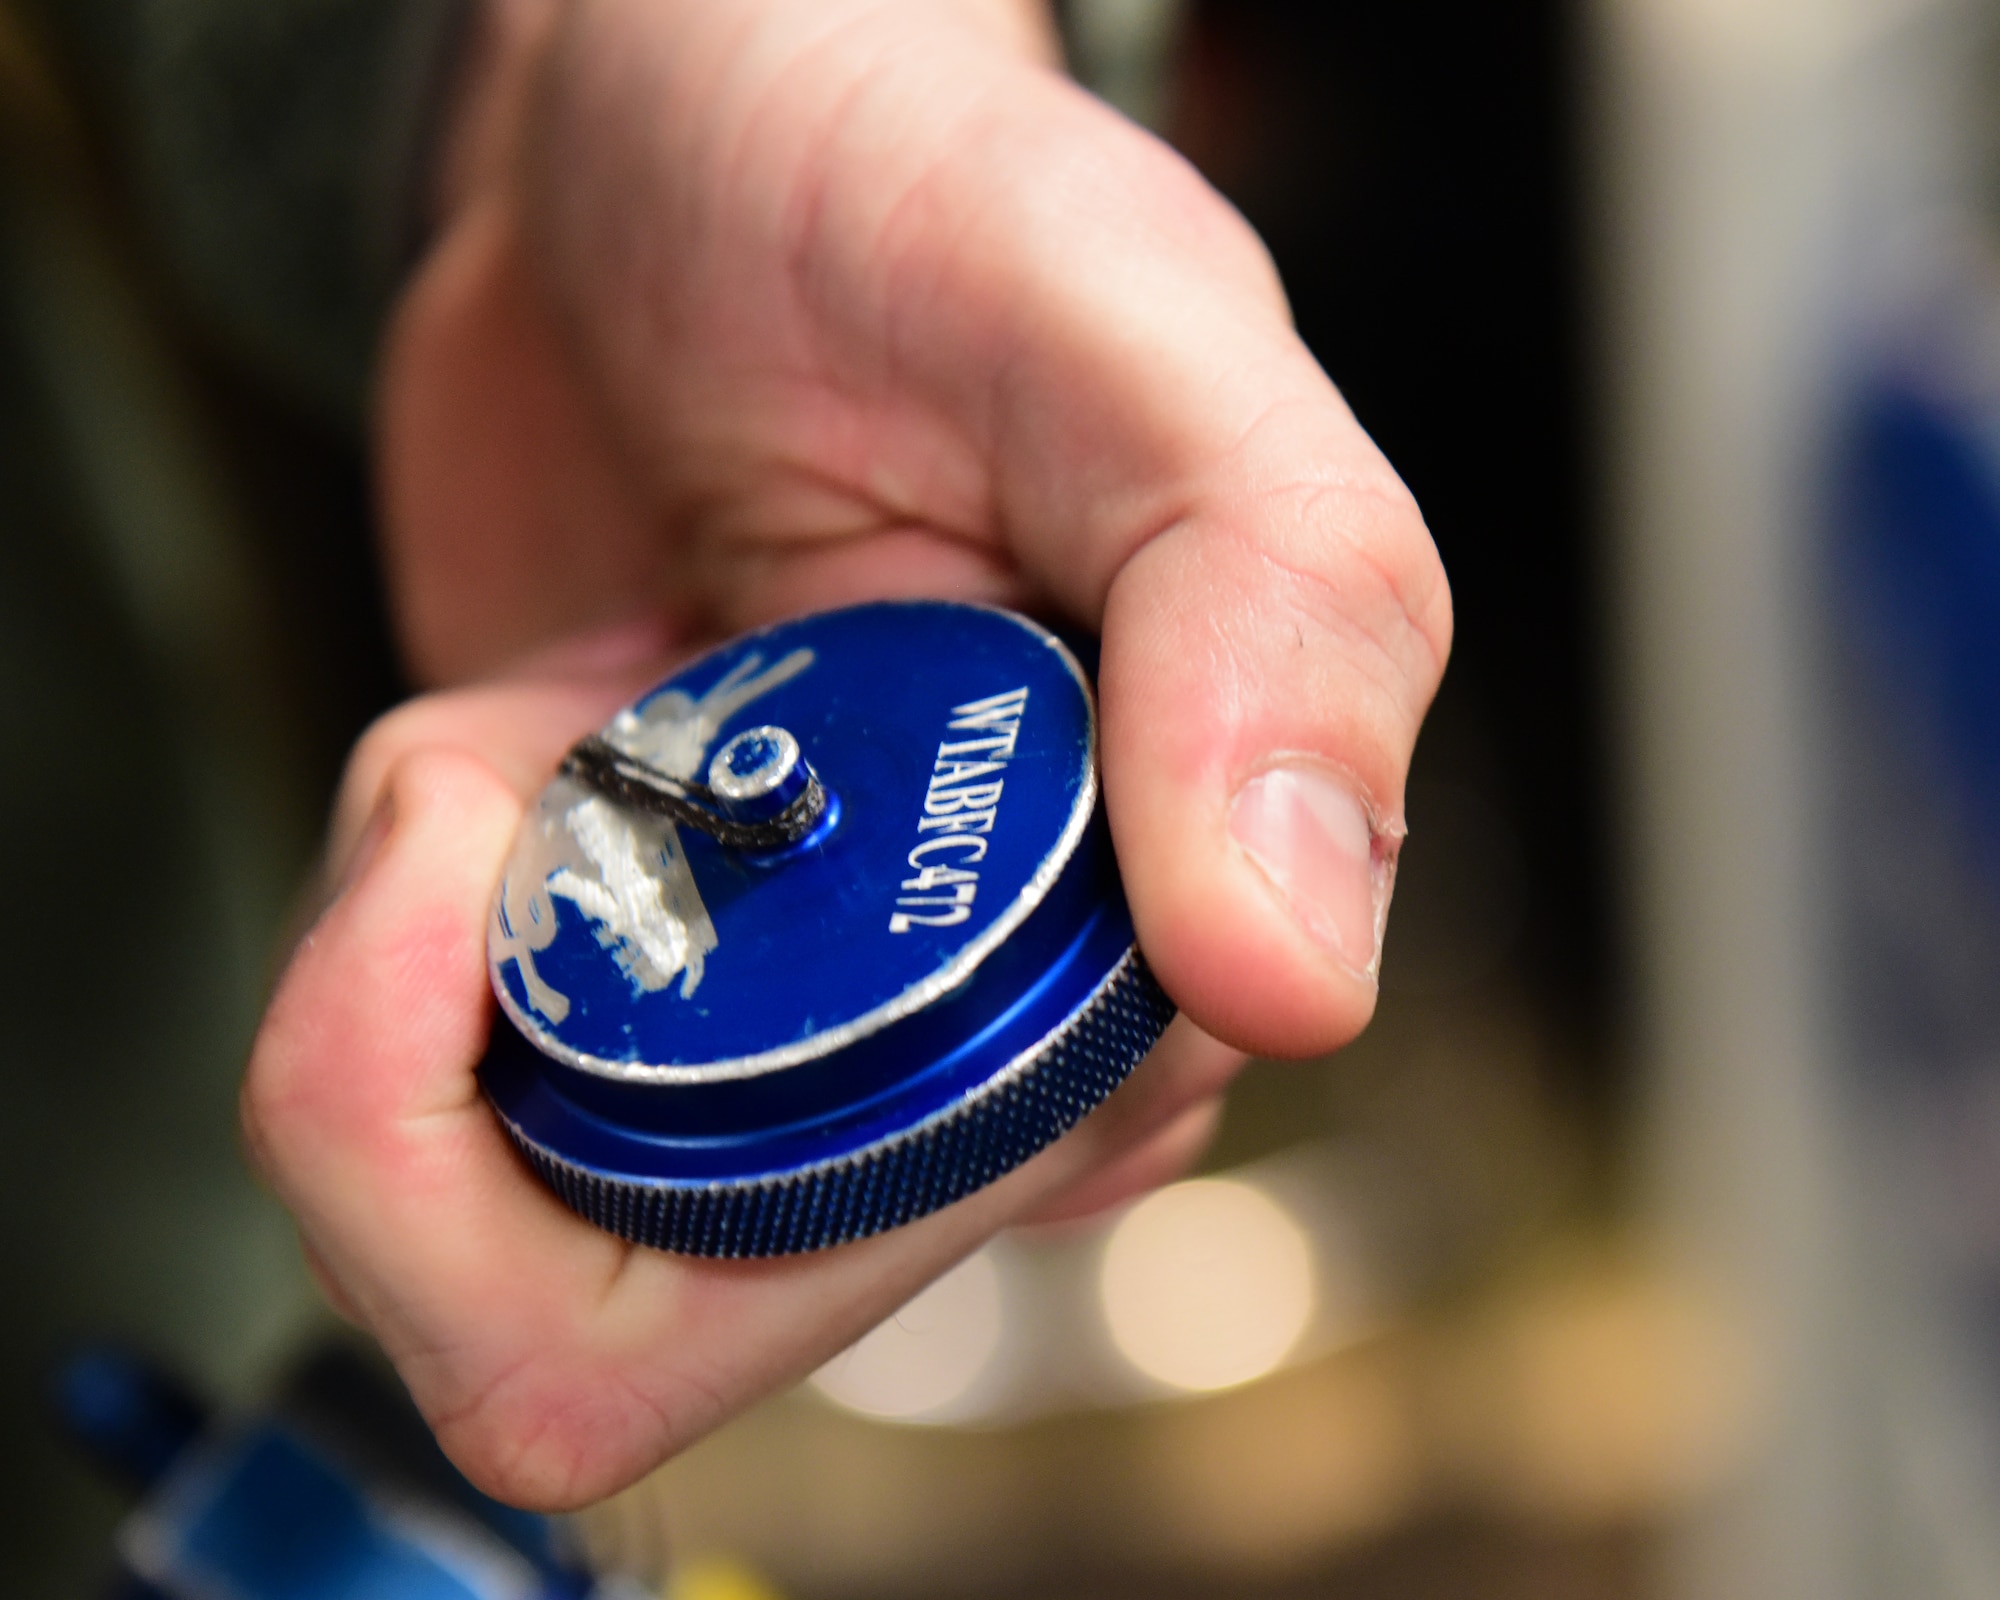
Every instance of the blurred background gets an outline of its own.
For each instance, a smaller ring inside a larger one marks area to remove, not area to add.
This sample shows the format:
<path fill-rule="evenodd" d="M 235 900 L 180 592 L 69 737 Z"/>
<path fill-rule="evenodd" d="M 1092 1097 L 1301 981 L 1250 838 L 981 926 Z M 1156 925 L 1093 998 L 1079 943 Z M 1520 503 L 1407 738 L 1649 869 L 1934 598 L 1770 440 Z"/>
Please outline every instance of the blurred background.
<path fill-rule="evenodd" d="M 1967 1597 L 2000 1594 L 2000 93 L 2000 7 L 1991 0 L 1408 0 L 1070 0 L 1063 17 L 1078 76 L 1181 148 L 1264 232 L 1313 348 L 1420 498 L 1453 581 L 1459 644 L 1417 758 L 1378 1022 L 1336 1059 L 1252 1067 L 1200 1175 L 1099 1223 L 996 1243 L 834 1363 L 568 1530 L 601 1567 L 680 1600 L 1230 1597 Z M 359 442 L 309 383 L 282 391 L 176 287 L 96 91 L 37 12 L 0 6 L 0 802 L 13 848 L 0 1089 L 0 1570 L 12 1595 L 102 1593 L 132 1502 L 56 1426 L 48 1377 L 78 1340 L 122 1340 L 238 1420 L 300 1402 L 331 1335 L 282 1213 L 249 1180 L 235 1147 L 234 1081 L 348 741 L 402 691 L 381 619 Z"/>

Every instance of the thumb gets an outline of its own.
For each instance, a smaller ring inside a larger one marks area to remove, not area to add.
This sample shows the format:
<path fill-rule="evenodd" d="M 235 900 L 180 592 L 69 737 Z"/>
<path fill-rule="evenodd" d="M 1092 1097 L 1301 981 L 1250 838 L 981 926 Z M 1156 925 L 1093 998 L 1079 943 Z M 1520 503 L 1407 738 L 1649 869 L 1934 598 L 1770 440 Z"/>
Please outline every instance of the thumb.
<path fill-rule="evenodd" d="M 1143 948 L 1167 988 L 1202 1027 L 1242 1048 L 1274 1055 L 1311 1055 L 1344 1044 L 1369 1020 L 1402 829 L 1403 784 L 1419 727 L 1442 674 L 1451 629 L 1449 591 L 1417 508 L 1327 383 L 1320 401 L 1273 412 L 1196 477 L 1178 520 L 1134 551 L 1114 576 L 1106 596 L 1102 680 L 1106 800 Z"/>

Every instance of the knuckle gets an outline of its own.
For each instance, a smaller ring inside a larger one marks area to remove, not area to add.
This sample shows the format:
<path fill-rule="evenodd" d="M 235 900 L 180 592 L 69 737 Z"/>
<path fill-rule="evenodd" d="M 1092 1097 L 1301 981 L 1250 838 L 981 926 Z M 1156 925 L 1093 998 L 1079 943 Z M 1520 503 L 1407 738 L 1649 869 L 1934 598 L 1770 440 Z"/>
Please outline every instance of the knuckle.
<path fill-rule="evenodd" d="M 623 1486 L 672 1451 L 666 1419 L 650 1398 L 616 1372 L 571 1370 L 565 1363 L 528 1359 L 480 1386 L 464 1403 L 430 1419 L 439 1442 L 462 1471 L 484 1491 L 508 1504 L 553 1512 L 573 1510 Z"/>
<path fill-rule="evenodd" d="M 258 1058 L 254 1054 L 238 1095 L 238 1119 L 240 1135 L 246 1155 L 253 1169 L 267 1180 L 272 1179 L 277 1169 L 270 1131 L 272 1110 L 268 1070 L 261 1068 Z"/>
<path fill-rule="evenodd" d="M 332 1135 L 365 1137 L 391 1120 L 406 1075 L 393 1067 L 400 1028 L 450 1024 L 464 1031 L 463 1005 L 438 996 L 460 996 L 484 952 L 476 931 L 469 934 L 463 884 L 478 868 L 460 863 L 464 870 L 421 892 L 392 887 L 386 896 L 357 900 L 354 884 L 344 887 L 286 963 L 253 1040 L 238 1095 L 239 1122 L 247 1151 L 260 1170 L 276 1180 L 314 1162 Z M 389 803 L 385 820 L 391 837 L 414 825 L 430 837 L 501 838 L 518 810 L 510 790 L 474 756 L 449 746 L 418 744 L 382 756 L 386 766 L 371 788 Z M 426 864 L 441 865 L 439 851 L 425 850 Z"/>
<path fill-rule="evenodd" d="M 308 934 L 283 972 L 253 1041 L 238 1096 L 239 1122 L 246 1148 L 260 1171 L 274 1179 L 283 1172 L 300 1142 L 313 1140 L 314 1097 L 325 1074 L 314 1070 L 336 1036 L 341 1019 L 329 1015 L 323 970 L 325 953 L 318 933 Z"/>
<path fill-rule="evenodd" d="M 282 990 L 258 1035 L 238 1095 L 239 1126 L 245 1150 L 256 1171 L 281 1188 L 302 1119 L 296 1051 L 291 1047 L 289 1010 Z"/>
<path fill-rule="evenodd" d="M 1445 571 L 1412 495 L 1388 469 L 1355 482 L 1302 490 L 1294 514 L 1267 520 L 1257 554 L 1279 574 L 1279 585 L 1320 629 L 1349 640 L 1374 659 L 1383 687 L 1419 716 L 1442 677 L 1452 638 L 1451 598 Z"/>

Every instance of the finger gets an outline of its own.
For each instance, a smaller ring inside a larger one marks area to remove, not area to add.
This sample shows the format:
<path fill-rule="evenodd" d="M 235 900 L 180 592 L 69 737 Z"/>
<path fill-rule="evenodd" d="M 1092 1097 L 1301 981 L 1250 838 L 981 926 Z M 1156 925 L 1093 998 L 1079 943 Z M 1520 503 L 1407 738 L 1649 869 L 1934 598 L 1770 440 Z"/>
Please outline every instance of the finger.
<path fill-rule="evenodd" d="M 580 1221 L 529 1175 L 480 1098 L 474 1074 L 490 1025 L 482 927 L 493 884 L 522 809 L 516 786 L 465 749 L 465 729 L 443 725 L 453 706 L 494 714 L 476 695 L 444 697 L 425 709 L 440 725 L 393 760 L 381 784 L 387 829 L 371 858 L 297 952 L 261 1029 L 244 1092 L 245 1131 L 256 1160 L 292 1211 L 340 1299 L 380 1338 L 452 1457 L 484 1488 L 518 1504 L 572 1506 L 620 1487 L 760 1395 L 811 1370 L 1028 1207 L 1137 1145 L 1220 1087 L 1238 1063 L 1234 1054 L 1179 1023 L 1132 1080 L 1072 1136 L 999 1184 L 909 1228 L 819 1255 L 761 1263 L 697 1262 L 630 1247 Z"/>
<path fill-rule="evenodd" d="M 1003 324 L 1002 340 L 1019 351 L 987 398 L 1001 520 L 1025 568 L 1077 613 L 1102 620 L 1103 773 L 1112 829 L 1143 946 L 1162 982 L 1196 1021 L 1232 1043 L 1263 1054 L 1306 1055 L 1344 1044 L 1370 1016 L 1400 839 L 1404 782 L 1418 730 L 1442 675 L 1451 632 L 1450 597 L 1436 552 L 1415 503 L 1296 336 L 1218 202 L 1158 148 L 1105 135 L 1097 181 L 1120 198 L 1092 191 L 1061 218 L 1013 219 L 995 303 L 1032 308 L 1033 326 Z"/>
<path fill-rule="evenodd" d="M 1342 415 L 1279 421 L 1238 460 L 1227 459 L 1199 483 L 1186 517 L 1139 548 L 1115 578 L 1105 606 L 1102 687 L 1106 802 L 1141 941 L 1164 985 L 1197 1020 L 1231 1042 L 1266 1055 L 1303 1056 L 1345 1044 L 1371 1015 L 1403 826 L 1403 788 L 1417 733 L 1442 671 L 1450 616 L 1440 568 L 1416 511 L 1399 489 L 1318 481 Z"/>
<path fill-rule="evenodd" d="M 1450 594 L 1417 505 L 1291 329 L 1256 241 L 1183 164 L 1129 128 L 1096 127 L 1108 114 L 1042 86 L 1043 118 L 1013 146 L 1025 170 L 998 173 L 1001 198 L 959 202 L 940 229 L 979 265 L 961 338 L 926 342 L 961 358 L 919 378 L 989 440 L 997 516 L 1026 572 L 1078 614 L 1102 621 L 1103 774 L 1112 829 L 1143 946 L 1164 984 L 1197 1023 L 1260 1054 L 1307 1055 L 1346 1043 L 1370 1016 L 1403 821 L 1403 787 L 1417 732 L 1443 672 L 1451 631 Z M 1094 153 L 1053 197 L 1032 169 L 1065 147 Z M 967 341 L 987 359 L 962 360 Z"/>

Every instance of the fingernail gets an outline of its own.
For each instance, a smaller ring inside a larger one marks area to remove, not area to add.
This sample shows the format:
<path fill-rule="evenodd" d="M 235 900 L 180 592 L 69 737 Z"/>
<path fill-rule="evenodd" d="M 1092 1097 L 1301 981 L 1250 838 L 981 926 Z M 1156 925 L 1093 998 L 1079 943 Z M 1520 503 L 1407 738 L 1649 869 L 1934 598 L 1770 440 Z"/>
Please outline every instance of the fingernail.
<path fill-rule="evenodd" d="M 1232 836 L 1275 887 L 1300 925 L 1357 977 L 1372 982 L 1379 972 L 1381 941 L 1393 884 L 1399 830 L 1379 828 L 1350 782 L 1333 769 L 1297 763 L 1268 770 L 1245 785 L 1232 804 L 1229 826 Z"/>

